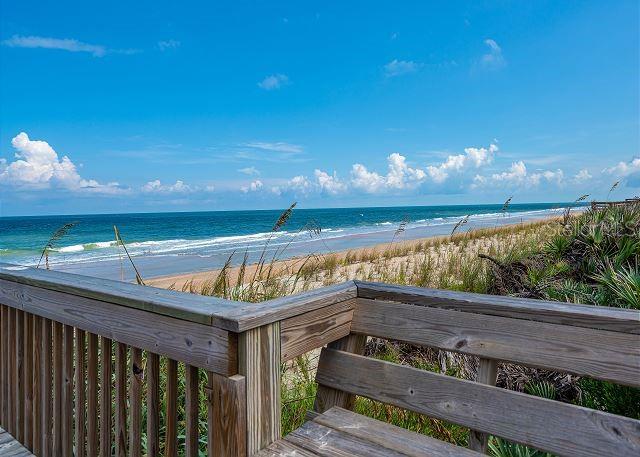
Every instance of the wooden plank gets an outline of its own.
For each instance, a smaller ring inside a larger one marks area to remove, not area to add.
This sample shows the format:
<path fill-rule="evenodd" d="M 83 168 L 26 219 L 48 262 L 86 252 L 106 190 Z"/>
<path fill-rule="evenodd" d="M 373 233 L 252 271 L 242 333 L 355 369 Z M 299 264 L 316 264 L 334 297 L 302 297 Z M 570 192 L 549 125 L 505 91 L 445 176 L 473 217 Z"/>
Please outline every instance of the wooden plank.
<path fill-rule="evenodd" d="M 9 305 L 91 332 L 125 344 L 147 350 L 225 375 L 236 374 L 237 361 L 236 352 L 236 336 L 225 330 L 132 308 L 93 300 L 35 287 L 0 280 L 0 300 Z"/>
<path fill-rule="evenodd" d="M 413 368 L 330 349 L 324 349 L 321 355 L 316 380 L 321 384 L 444 420 L 560 455 L 581 455 L 590 456 L 613 455 L 637 455 L 640 451 L 640 421 L 541 398 Z"/>
<path fill-rule="evenodd" d="M 498 370 L 498 362 L 490 359 L 480 358 L 476 382 L 488 385 L 495 386 L 497 380 Z M 468 448 L 482 453 L 486 453 L 489 439 L 489 435 L 473 430 L 469 430 L 469 439 Z"/>
<path fill-rule="evenodd" d="M 335 407 L 314 418 L 315 422 L 325 426 L 357 437 L 372 443 L 392 449 L 408 456 L 417 457 L 429 456 L 434 457 L 479 457 L 480 454 L 434 438 L 420 434 L 337 407 Z"/>
<path fill-rule="evenodd" d="M 129 455 L 132 457 L 141 457 L 142 453 L 142 394 L 144 374 L 144 369 L 142 359 L 142 351 L 138 348 L 131 347 L 131 361 L 129 374 L 130 384 L 130 412 L 129 435 L 130 439 L 129 444 Z"/>
<path fill-rule="evenodd" d="M 24 411 L 24 439 L 23 444 L 28 450 L 33 450 L 33 360 L 33 315 L 25 312 L 24 317 L 24 329 L 23 333 L 24 337 L 23 345 L 24 349 L 24 394 L 25 398 Z"/>
<path fill-rule="evenodd" d="M 287 361 L 348 335 L 350 331 L 350 324 L 353 316 L 354 300 L 347 300 L 296 316 L 287 319 L 281 322 L 282 361 Z"/>
<path fill-rule="evenodd" d="M 637 335 L 502 317 L 375 300 L 359 299 L 351 327 L 353 332 L 391 339 L 494 359 L 509 361 L 546 369 L 564 371 L 633 386 L 640 386 L 640 339 Z"/>
<path fill-rule="evenodd" d="M 100 457 L 111 457 L 111 451 L 113 439 L 112 426 L 112 342 L 109 338 L 101 337 L 100 342 L 101 347 L 100 358 L 101 371 L 100 394 Z"/>
<path fill-rule="evenodd" d="M 98 336 L 93 333 L 88 333 L 87 352 L 87 415 L 86 419 L 87 429 L 87 454 L 89 457 L 98 455 L 99 451 L 98 426 L 98 407 L 99 403 L 98 398 L 99 394 L 98 386 L 99 382 L 98 365 Z"/>
<path fill-rule="evenodd" d="M 406 286 L 356 281 L 359 298 L 387 300 L 491 315 L 597 329 L 626 333 L 640 334 L 640 311 L 600 306 L 570 304 L 539 300 L 450 291 Z"/>
<path fill-rule="evenodd" d="M 47 457 L 52 456 L 53 425 L 52 422 L 52 335 L 52 323 L 49 319 L 41 318 L 42 349 L 41 360 L 41 392 L 40 390 L 42 411 L 41 418 L 42 438 L 41 452 L 43 457 Z"/>
<path fill-rule="evenodd" d="M 146 396 L 147 418 L 147 453 L 148 457 L 157 457 L 160 453 L 160 443 L 159 438 L 160 420 L 159 416 L 160 412 L 160 360 L 158 355 L 148 351 L 147 356 L 146 372 L 147 392 Z"/>
<path fill-rule="evenodd" d="M 227 320 L 236 324 L 232 331 L 240 332 L 276 322 L 351 299 L 356 298 L 357 290 L 353 281 L 343 283 L 262 302 L 252 303 L 239 303 L 224 314 Z"/>
<path fill-rule="evenodd" d="M 0 312 L 2 320 L 0 326 L 0 376 L 1 380 L 0 387 L 0 425 L 7 428 L 9 413 L 8 414 L 9 405 L 9 378 L 9 333 L 8 329 L 9 319 L 9 309 L 7 306 L 0 304 Z"/>
<path fill-rule="evenodd" d="M 269 447 L 262 450 L 255 455 L 255 457 L 281 457 L 285 456 L 298 457 L 317 457 L 318 454 L 307 450 L 284 440 L 278 440 L 270 445 Z"/>
<path fill-rule="evenodd" d="M 33 381 L 32 387 L 33 409 L 32 419 L 33 441 L 33 446 L 32 450 L 35 455 L 42 455 L 42 413 L 42 395 L 41 397 L 42 383 L 42 319 L 40 316 L 33 316 L 32 323 L 33 345 L 32 377 Z"/>
<path fill-rule="evenodd" d="M 64 379 L 63 356 L 63 326 L 60 322 L 53 321 L 53 360 L 52 364 L 53 372 L 53 415 L 52 419 L 53 423 L 53 432 L 52 455 L 60 457 L 63 453 L 63 440 L 62 436 L 64 419 L 62 415 L 63 413 L 63 389 Z"/>
<path fill-rule="evenodd" d="M 314 406 L 314 411 L 318 413 L 322 413 L 336 406 L 348 410 L 352 410 L 355 403 L 355 395 L 338 389 L 334 389 L 325 385 L 319 385 L 317 391 Z M 367 337 L 364 335 L 351 334 L 343 338 L 328 345 L 329 348 L 342 351 L 358 354 L 363 354 L 364 352 Z"/>
<path fill-rule="evenodd" d="M 225 317 L 226 311 L 231 311 L 240 303 L 214 297 L 185 293 L 124 282 L 62 272 L 0 263 L 0 288 L 4 288 L 9 283 L 27 285 L 42 289 L 59 292 L 67 295 L 82 297 L 91 300 L 121 305 L 126 307 L 149 311 L 158 314 L 207 325 L 215 324 L 236 332 L 232 322 L 225 325 Z"/>
<path fill-rule="evenodd" d="M 280 377 L 280 323 L 276 322 L 244 332 L 239 337 L 239 373 L 246 378 L 246 386 L 247 454 L 252 455 L 280 438 L 281 434 Z"/>
<path fill-rule="evenodd" d="M 16 389 L 17 400 L 16 419 L 16 432 L 14 435 L 19 442 L 24 442 L 25 422 L 25 401 L 24 368 L 24 312 L 18 309 L 16 316 Z"/>
<path fill-rule="evenodd" d="M 406 457 L 406 455 L 386 447 L 372 443 L 368 441 L 332 428 L 325 426 L 314 421 L 304 423 L 299 429 L 295 430 L 285 437 L 285 441 L 291 443 L 307 450 L 313 452 L 319 456 L 338 457 L 351 457 L 355 456 L 370 457 Z"/>
<path fill-rule="evenodd" d="M 165 450 L 165 457 L 177 457 L 177 419 L 178 411 L 177 407 L 178 389 L 177 372 L 178 374 L 178 362 L 168 358 L 166 366 L 166 399 Z"/>
<path fill-rule="evenodd" d="M 76 441 L 75 454 L 76 457 L 85 457 L 86 435 L 85 429 L 86 419 L 86 409 L 85 364 L 85 349 L 86 339 L 84 330 L 76 329 L 75 362 L 75 404 L 75 443 Z"/>
<path fill-rule="evenodd" d="M 207 394 L 208 408 L 208 457 L 244 457 L 246 453 L 247 420 L 245 416 L 246 410 L 246 379 L 239 374 L 228 378 L 209 372 L 208 376 L 209 388 Z"/>
<path fill-rule="evenodd" d="M 199 395 L 198 368 L 186 364 L 185 369 L 186 378 L 185 387 L 185 414 L 186 418 L 185 443 L 185 453 L 186 457 L 198 457 L 198 444 L 199 432 L 198 428 L 199 424 L 198 419 L 199 404 L 198 399 Z"/>
<path fill-rule="evenodd" d="M 33 457 L 33 454 L 20 443 L 12 436 L 6 431 L 0 427 L 0 454 L 4 457 Z"/>
<path fill-rule="evenodd" d="M 63 382 L 62 405 L 62 443 L 63 455 L 72 457 L 73 453 L 73 393 L 74 359 L 74 327 L 66 325 L 64 327 L 63 354 Z"/>
<path fill-rule="evenodd" d="M 9 343 L 8 354 L 9 359 L 8 378 L 8 401 L 9 405 L 7 431 L 13 436 L 16 432 L 16 409 L 17 405 L 16 392 L 17 363 L 16 356 L 16 322 L 17 310 L 11 307 L 9 311 L 8 336 Z"/>
<path fill-rule="evenodd" d="M 127 451 L 127 358 L 127 345 L 120 343 L 116 343 L 115 370 L 115 435 L 116 457 L 126 457 Z"/>

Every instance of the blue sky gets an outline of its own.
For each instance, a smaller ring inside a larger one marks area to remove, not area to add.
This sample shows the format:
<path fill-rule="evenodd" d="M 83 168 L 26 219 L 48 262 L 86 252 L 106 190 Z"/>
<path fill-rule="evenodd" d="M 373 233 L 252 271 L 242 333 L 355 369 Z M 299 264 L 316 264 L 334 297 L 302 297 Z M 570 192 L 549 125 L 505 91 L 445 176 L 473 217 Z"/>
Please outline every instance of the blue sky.
<path fill-rule="evenodd" d="M 634 1 L 309 2 L 113 2 L 99 6 L 86 2 L 0 1 L 0 190 L 2 215 L 108 212 L 279 208 L 296 199 L 302 207 L 458 204 L 501 202 L 513 194 L 515 202 L 572 200 L 585 193 L 603 199 L 614 182 L 622 181 L 611 197 L 629 197 L 640 193 L 639 2 Z"/>

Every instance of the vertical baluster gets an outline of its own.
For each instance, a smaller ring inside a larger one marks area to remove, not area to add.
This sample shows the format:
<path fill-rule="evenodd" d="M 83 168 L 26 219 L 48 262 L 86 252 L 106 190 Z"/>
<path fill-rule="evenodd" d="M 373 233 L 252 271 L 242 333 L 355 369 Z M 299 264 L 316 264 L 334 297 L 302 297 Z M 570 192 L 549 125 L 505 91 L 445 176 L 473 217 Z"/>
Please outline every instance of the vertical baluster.
<path fill-rule="evenodd" d="M 143 369 L 142 362 L 142 351 L 132 346 L 131 352 L 130 389 L 130 415 L 129 434 L 130 438 L 129 449 L 129 455 L 132 457 L 141 457 L 141 450 L 142 394 Z"/>
<path fill-rule="evenodd" d="M 24 312 L 18 309 L 16 316 L 16 342 L 17 354 L 16 358 L 17 364 L 17 375 L 16 379 L 17 387 L 17 403 L 16 426 L 16 432 L 15 437 L 20 443 L 24 442 L 25 420 L 25 406 L 24 351 Z"/>
<path fill-rule="evenodd" d="M 32 321 L 33 349 L 33 383 L 32 387 L 33 409 L 32 421 L 33 433 L 33 454 L 37 456 L 42 455 L 42 408 L 41 406 L 42 402 L 41 389 L 42 363 L 41 359 L 42 355 L 42 317 L 34 315 Z"/>
<path fill-rule="evenodd" d="M 185 451 L 186 457 L 198 457 L 198 418 L 199 404 L 198 400 L 199 388 L 198 368 L 190 365 L 185 365 L 186 378 L 185 395 L 186 434 Z"/>
<path fill-rule="evenodd" d="M 498 362 L 494 360 L 484 358 L 480 358 L 476 381 L 483 384 L 494 385 L 496 384 L 498 368 Z M 468 448 L 482 453 L 486 453 L 488 444 L 489 435 L 484 433 L 473 430 L 470 430 Z"/>
<path fill-rule="evenodd" d="M 119 342 L 116 347 L 116 401 L 115 405 L 116 411 L 116 432 L 115 430 L 116 454 L 117 457 L 125 457 L 127 450 L 127 439 L 126 435 L 127 423 L 126 407 L 127 399 L 126 377 L 127 369 L 127 346 Z"/>
<path fill-rule="evenodd" d="M 75 364 L 76 362 L 75 377 L 75 439 L 76 443 L 75 452 L 75 457 L 85 457 L 85 407 L 85 331 L 76 328 Z"/>
<path fill-rule="evenodd" d="M 16 343 L 16 328 L 17 310 L 14 308 L 10 308 L 9 317 L 9 346 L 8 350 L 9 356 L 9 383 L 8 387 L 9 405 L 8 430 L 11 435 L 15 436 L 16 432 L 16 413 L 17 401 L 16 396 L 17 362 L 16 358 L 17 354 Z"/>
<path fill-rule="evenodd" d="M 24 439 L 23 444 L 28 450 L 33 450 L 33 431 L 32 427 L 33 419 L 33 334 L 33 315 L 29 313 L 24 313 L 24 386 L 25 394 L 24 417 Z"/>
<path fill-rule="evenodd" d="M 60 322 L 53 321 L 53 415 L 53 439 L 52 452 L 54 456 L 62 456 L 63 450 L 62 446 L 63 400 L 62 396 L 63 388 L 63 326 Z"/>
<path fill-rule="evenodd" d="M 208 382 L 209 386 L 207 390 L 208 408 L 208 457 L 226 456 L 231 457 L 245 457 L 247 440 L 246 395 L 245 376 L 238 375 L 227 377 L 212 373 L 208 373 Z"/>
<path fill-rule="evenodd" d="M 98 335 L 89 332 L 88 337 L 87 360 L 87 455 L 91 457 L 97 456 L 99 448 L 98 433 Z"/>
<path fill-rule="evenodd" d="M 171 359 L 167 359 L 167 374 L 166 397 L 166 421 L 165 452 L 165 457 L 173 457 L 177 456 L 177 398 L 178 394 L 177 377 L 177 361 Z"/>
<path fill-rule="evenodd" d="M 43 317 L 41 321 L 42 346 L 41 361 L 41 393 L 40 391 L 42 411 L 41 417 L 42 431 L 42 446 L 41 451 L 43 457 L 48 457 L 52 456 L 52 369 L 52 321 Z"/>
<path fill-rule="evenodd" d="M 112 437 L 112 422 L 111 418 L 112 410 L 112 390 L 111 386 L 112 376 L 112 342 L 109 338 L 101 337 L 101 345 L 102 349 L 101 356 L 101 378 L 100 413 L 100 457 L 111 457 Z"/>
<path fill-rule="evenodd" d="M 63 413 L 62 434 L 62 443 L 63 455 L 66 457 L 73 457 L 73 417 L 74 413 L 73 406 L 73 384 L 74 368 L 73 364 L 74 350 L 74 327 L 65 324 L 64 328 L 63 357 L 63 404 L 62 409 Z"/>
<path fill-rule="evenodd" d="M 8 412 L 7 431 L 14 436 L 16 431 L 16 378 L 17 374 L 16 371 L 17 367 L 16 360 L 16 334 L 15 330 L 16 316 L 17 312 L 15 308 L 10 307 L 9 310 L 8 335 L 8 357 L 9 361 L 8 374 L 8 384 L 7 388 L 8 398 Z"/>
<path fill-rule="evenodd" d="M 8 428 L 9 404 L 8 405 L 9 400 L 8 389 L 9 381 L 8 377 L 9 373 L 9 338 L 8 325 L 9 319 L 8 306 L 1 305 L 2 322 L 0 327 L 1 347 L 0 358 L 1 356 L 0 366 L 0 370 L 2 377 L 2 382 L 0 388 L 0 392 L 2 408 L 1 413 L 1 423 L 4 429 Z"/>
<path fill-rule="evenodd" d="M 159 355 L 147 351 L 147 360 L 145 377 L 147 382 L 147 393 L 146 397 L 147 409 L 147 453 L 148 457 L 157 457 L 160 451 L 159 442 L 159 417 L 160 405 L 159 394 L 160 372 Z"/>

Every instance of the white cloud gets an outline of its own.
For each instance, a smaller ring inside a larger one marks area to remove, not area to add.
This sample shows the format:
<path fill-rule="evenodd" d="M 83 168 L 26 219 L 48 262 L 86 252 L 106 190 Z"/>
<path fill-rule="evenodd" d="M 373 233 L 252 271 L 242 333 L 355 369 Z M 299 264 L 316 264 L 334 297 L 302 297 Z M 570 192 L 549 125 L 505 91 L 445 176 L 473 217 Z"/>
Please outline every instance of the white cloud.
<path fill-rule="evenodd" d="M 364 165 L 357 163 L 352 166 L 350 184 L 355 188 L 370 193 L 375 193 L 385 189 L 398 189 L 415 188 L 426 179 L 426 173 L 421 169 L 409 167 L 406 163 L 406 158 L 398 153 L 393 153 L 387 157 L 388 167 L 388 174 L 383 176 L 375 172 L 370 172 Z"/>
<path fill-rule="evenodd" d="M 593 177 L 592 176 L 587 169 L 581 169 L 574 177 L 574 181 L 577 183 L 581 183 L 589 180 Z"/>
<path fill-rule="evenodd" d="M 331 175 L 323 171 L 316 169 L 314 173 L 316 179 L 316 183 L 320 191 L 333 195 L 335 195 L 344 192 L 347 188 L 346 184 L 339 180 L 335 172 Z"/>
<path fill-rule="evenodd" d="M 479 148 L 471 147 L 465 148 L 465 154 L 449 155 L 446 161 L 437 166 L 427 166 L 427 172 L 430 177 L 436 184 L 440 184 L 447 180 L 451 172 L 460 172 L 467 168 L 478 168 L 492 163 L 494 156 L 499 150 L 498 146 L 493 143 L 487 148 Z"/>
<path fill-rule="evenodd" d="M 625 177 L 637 172 L 640 172 L 640 157 L 636 157 L 628 162 L 621 161 L 613 167 L 607 168 L 603 170 L 606 173 L 614 175 L 620 177 Z"/>
<path fill-rule="evenodd" d="M 289 83 L 289 79 L 287 75 L 281 74 L 276 74 L 265 77 L 261 82 L 257 83 L 259 87 L 267 91 L 279 89 Z"/>
<path fill-rule="evenodd" d="M 289 153 L 299 153 L 303 152 L 303 147 L 299 145 L 291 144 L 283 142 L 251 142 L 249 143 L 245 143 L 243 146 L 255 149 L 267 150 L 269 151 Z"/>
<path fill-rule="evenodd" d="M 417 63 L 413 61 L 407 61 L 394 59 L 394 60 L 388 63 L 384 67 L 386 77 L 393 77 L 408 74 L 417 71 L 421 64 Z"/>
<path fill-rule="evenodd" d="M 263 188 L 263 184 L 261 180 L 256 180 L 252 182 L 247 186 L 242 186 L 240 190 L 244 193 L 253 192 L 257 191 Z"/>
<path fill-rule="evenodd" d="M 260 175 L 260 171 L 256 168 L 253 166 L 249 167 L 247 167 L 239 169 L 237 171 L 246 175 L 251 176 L 258 176 Z"/>
<path fill-rule="evenodd" d="M 74 163 L 65 155 L 60 159 L 55 151 L 47 142 L 30 140 L 26 132 L 22 132 L 12 139 L 12 144 L 16 151 L 15 156 L 16 160 L 8 164 L 6 159 L 0 159 L 0 183 L 26 188 L 48 188 L 53 187 L 76 191 L 87 191 L 105 193 L 120 193 L 125 191 L 116 183 L 101 184 L 94 180 L 88 180 L 81 177 Z"/>
<path fill-rule="evenodd" d="M 180 193 L 190 193 L 193 189 L 182 181 L 178 180 L 173 184 L 168 185 L 162 184 L 160 180 L 156 180 L 148 182 L 142 186 L 142 191 L 146 193 L 157 193 L 161 194 Z M 212 186 L 208 186 L 212 191 L 213 187 Z"/>
<path fill-rule="evenodd" d="M 162 40 L 157 43 L 159 49 L 164 52 L 165 51 L 169 50 L 176 49 L 181 46 L 181 42 L 177 40 L 171 39 L 167 40 Z"/>
<path fill-rule="evenodd" d="M 483 67 L 489 69 L 498 69 L 503 67 L 506 65 L 506 61 L 503 55 L 502 50 L 495 40 L 491 39 L 486 39 L 484 42 L 489 49 L 487 53 L 482 56 L 480 62 Z"/>
<path fill-rule="evenodd" d="M 70 52 L 83 52 L 92 54 L 95 57 L 104 57 L 107 53 L 130 54 L 134 54 L 140 51 L 133 49 L 110 49 L 105 46 L 86 43 L 73 39 L 64 39 L 36 36 L 27 36 L 15 35 L 10 38 L 2 41 L 1 44 L 8 47 L 27 48 L 36 48 L 62 50 Z"/>
<path fill-rule="evenodd" d="M 558 169 L 554 171 L 548 170 L 539 172 L 529 173 L 526 166 L 523 161 L 513 162 L 509 169 L 500 173 L 496 173 L 488 177 L 477 175 L 474 178 L 472 188 L 484 186 L 495 186 L 499 185 L 507 187 L 528 186 L 538 186 L 543 180 L 549 183 L 554 183 L 557 185 L 562 185 L 564 180 L 564 174 L 562 170 Z"/>

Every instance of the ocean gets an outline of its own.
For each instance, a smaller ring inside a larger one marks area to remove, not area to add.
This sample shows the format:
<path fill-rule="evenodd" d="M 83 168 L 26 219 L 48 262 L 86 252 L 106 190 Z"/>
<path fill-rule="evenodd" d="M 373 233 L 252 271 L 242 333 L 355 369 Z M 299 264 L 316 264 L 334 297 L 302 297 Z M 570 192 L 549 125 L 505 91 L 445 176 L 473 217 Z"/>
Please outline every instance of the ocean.
<path fill-rule="evenodd" d="M 561 213 L 568 203 L 539 203 L 535 204 L 512 204 L 505 213 L 500 205 L 474 205 L 309 209 L 295 209 L 287 224 L 275 233 L 271 231 L 282 210 L 228 211 L 57 216 L 0 217 L 0 262 L 35 266 L 51 234 L 68 221 L 78 223 L 50 250 L 49 261 L 51 269 L 106 278 L 130 280 L 135 277 L 121 250 L 116 244 L 113 226 L 117 226 L 130 253 L 144 278 L 208 270 L 221 267 L 232 254 L 232 264 L 239 264 L 246 254 L 250 261 L 256 261 L 266 244 L 270 258 L 275 254 L 280 258 L 337 251 L 399 240 L 413 239 L 450 233 L 453 227 L 462 217 L 469 215 L 469 221 L 462 230 L 528 221 Z M 395 234 L 402 221 L 406 227 L 402 233 Z"/>

